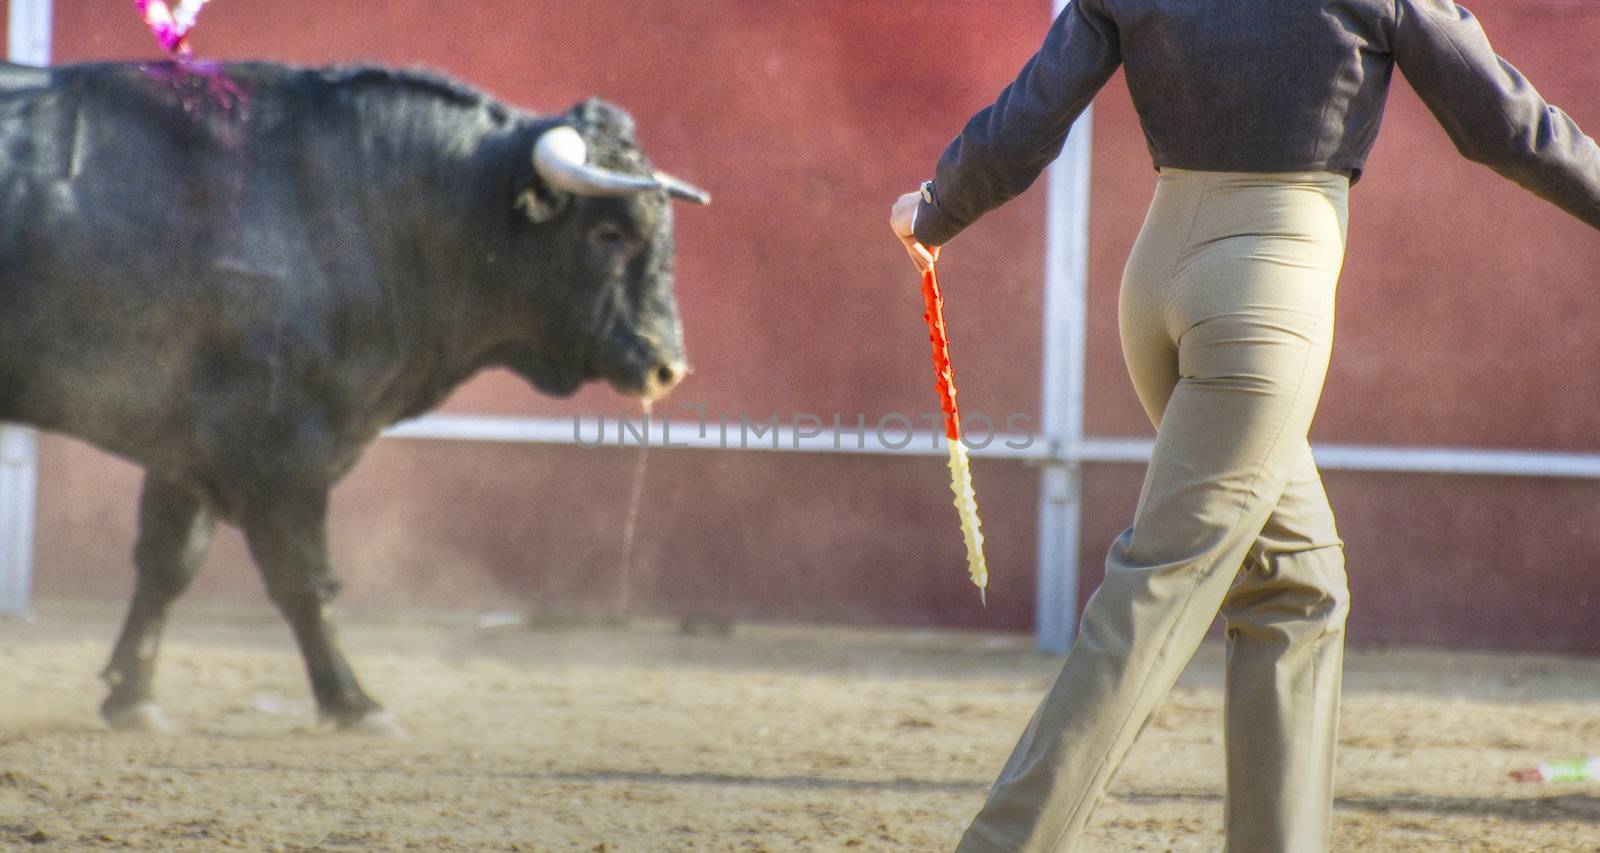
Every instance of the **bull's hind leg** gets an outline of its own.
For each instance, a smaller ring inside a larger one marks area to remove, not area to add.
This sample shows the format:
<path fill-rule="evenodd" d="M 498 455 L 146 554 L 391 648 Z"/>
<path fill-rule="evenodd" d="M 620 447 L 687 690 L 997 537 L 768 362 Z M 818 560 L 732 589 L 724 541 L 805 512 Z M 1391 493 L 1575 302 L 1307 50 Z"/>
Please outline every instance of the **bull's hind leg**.
<path fill-rule="evenodd" d="M 154 702 L 151 683 L 165 620 L 172 602 L 188 587 L 203 558 L 215 527 L 215 520 L 196 495 L 148 474 L 140 498 L 138 541 L 133 552 L 138 578 L 127 619 L 104 676 L 112 690 L 100 709 L 103 717 L 112 728 L 165 732 L 169 727 L 158 705 Z"/>
<path fill-rule="evenodd" d="M 344 728 L 394 735 L 402 732 L 380 705 L 365 694 L 338 646 L 329 607 L 339 588 L 331 573 L 326 540 L 326 491 L 310 494 L 302 490 L 286 490 L 251 511 L 242 521 L 248 547 L 262 575 L 269 595 L 291 625 L 304 659 L 321 716 Z"/>

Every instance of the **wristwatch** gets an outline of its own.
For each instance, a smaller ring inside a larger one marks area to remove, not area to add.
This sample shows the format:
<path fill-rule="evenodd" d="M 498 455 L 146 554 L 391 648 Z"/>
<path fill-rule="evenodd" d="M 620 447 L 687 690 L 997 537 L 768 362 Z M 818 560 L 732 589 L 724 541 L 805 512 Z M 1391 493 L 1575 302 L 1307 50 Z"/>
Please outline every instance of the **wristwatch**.
<path fill-rule="evenodd" d="M 937 207 L 937 202 L 935 193 L 934 182 L 931 180 L 925 180 L 920 186 L 920 194 L 923 201 L 930 205 Z"/>

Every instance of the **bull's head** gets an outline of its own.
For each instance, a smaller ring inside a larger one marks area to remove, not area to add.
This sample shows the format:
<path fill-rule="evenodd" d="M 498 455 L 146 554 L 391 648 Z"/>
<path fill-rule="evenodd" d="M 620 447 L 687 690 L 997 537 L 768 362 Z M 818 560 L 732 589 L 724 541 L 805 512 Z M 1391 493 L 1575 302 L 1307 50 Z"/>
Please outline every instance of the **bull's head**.
<path fill-rule="evenodd" d="M 673 285 L 674 251 L 671 198 L 707 205 L 707 193 L 651 167 L 635 140 L 632 121 L 624 111 L 596 99 L 576 107 L 558 122 L 542 129 L 532 145 L 533 181 L 520 197 L 519 207 L 528 218 L 553 237 L 553 285 L 564 289 L 555 328 L 547 330 L 547 340 L 561 340 L 569 366 L 567 383 L 534 380 L 548 391 L 567 392 L 586 379 L 606 379 L 618 392 L 650 399 L 659 398 L 679 382 L 687 370 Z M 581 364 L 569 360 L 575 331 L 581 335 Z"/>

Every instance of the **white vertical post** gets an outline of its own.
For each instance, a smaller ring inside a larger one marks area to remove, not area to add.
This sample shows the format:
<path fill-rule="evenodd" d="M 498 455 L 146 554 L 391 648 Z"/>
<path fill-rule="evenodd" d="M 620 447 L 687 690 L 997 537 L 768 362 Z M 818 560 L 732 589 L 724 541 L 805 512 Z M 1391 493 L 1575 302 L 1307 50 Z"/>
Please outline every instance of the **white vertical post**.
<path fill-rule="evenodd" d="M 37 458 L 36 435 L 32 429 L 10 425 L 0 426 L 0 615 L 24 616 L 29 604 L 31 580 Z"/>
<path fill-rule="evenodd" d="M 37 436 L 32 429 L 0 423 L 0 615 L 22 615 L 26 613 L 30 596 L 37 471 Z M 7 33 L 9 62 L 42 66 L 50 63 L 52 0 L 10 0 Z"/>
<path fill-rule="evenodd" d="M 7 37 L 9 62 L 39 66 L 49 65 L 51 59 L 51 29 L 52 7 L 51 0 L 10 0 Z"/>
<path fill-rule="evenodd" d="M 1081 495 L 1080 452 L 1084 435 L 1084 411 L 1089 193 L 1092 115 L 1092 106 L 1074 124 L 1060 157 L 1048 174 L 1041 414 L 1041 432 L 1051 451 L 1041 473 L 1037 577 L 1036 642 L 1040 651 L 1065 653 L 1072 643 L 1077 618 Z M 1069 0 L 1053 0 L 1054 11 L 1059 15 Z"/>

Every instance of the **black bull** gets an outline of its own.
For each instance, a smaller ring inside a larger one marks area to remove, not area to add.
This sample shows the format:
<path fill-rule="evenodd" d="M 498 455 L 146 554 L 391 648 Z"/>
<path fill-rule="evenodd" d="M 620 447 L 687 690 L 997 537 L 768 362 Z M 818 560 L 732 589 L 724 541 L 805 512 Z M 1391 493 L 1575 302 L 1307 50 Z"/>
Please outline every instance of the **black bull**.
<path fill-rule="evenodd" d="M 383 710 L 363 692 L 337 645 L 327 608 L 336 590 L 325 545 L 328 492 L 384 427 L 436 406 L 459 383 L 486 366 L 507 366 L 545 393 L 566 394 L 595 378 L 628 393 L 653 398 L 673 386 L 685 370 L 672 279 L 671 196 L 705 202 L 699 191 L 649 167 L 624 111 L 594 100 L 553 119 L 524 113 L 446 79 L 379 69 L 298 69 L 255 63 L 233 65 L 86 65 L 44 70 L 4 66 L 0 77 L 0 417 L 79 437 L 144 468 L 133 602 L 105 675 L 111 689 L 101 711 L 113 726 L 165 727 L 150 684 L 164 618 L 198 567 L 218 519 L 240 527 L 272 600 L 294 629 L 321 714 L 343 725 L 386 726 Z"/>

